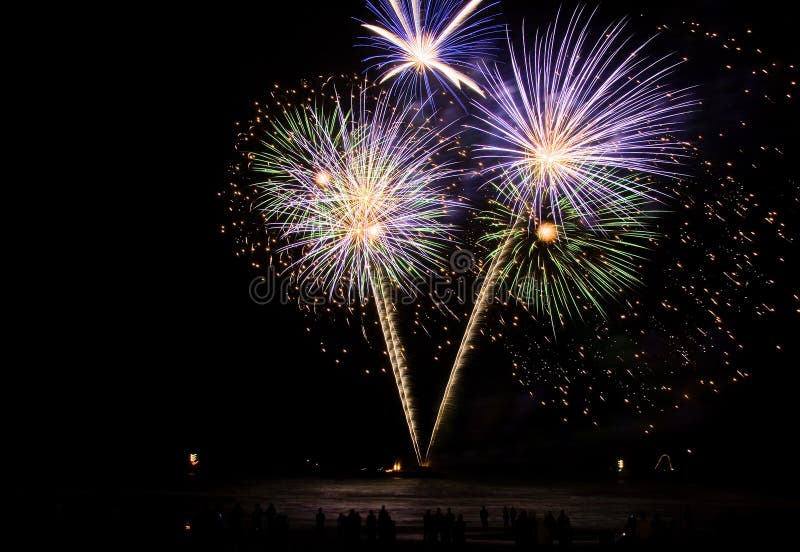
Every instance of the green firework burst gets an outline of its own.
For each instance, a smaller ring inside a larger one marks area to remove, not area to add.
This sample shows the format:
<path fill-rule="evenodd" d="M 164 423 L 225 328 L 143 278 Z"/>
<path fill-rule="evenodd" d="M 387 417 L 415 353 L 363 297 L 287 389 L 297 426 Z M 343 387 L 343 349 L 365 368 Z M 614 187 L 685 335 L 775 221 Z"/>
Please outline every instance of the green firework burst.
<path fill-rule="evenodd" d="M 631 197 L 611 199 L 593 206 L 591 218 L 582 217 L 563 196 L 557 200 L 558 205 L 516 214 L 509 206 L 496 202 L 481 217 L 489 224 L 489 231 L 478 241 L 492 247 L 489 258 L 498 264 L 500 279 L 511 296 L 531 311 L 533 315 L 548 318 L 554 328 L 571 318 L 581 318 L 583 311 L 595 308 L 605 316 L 604 303 L 640 283 L 639 274 L 646 252 L 658 238 L 652 227 L 657 214 L 646 199 Z M 552 212 L 561 212 L 561 218 L 556 224 Z"/>

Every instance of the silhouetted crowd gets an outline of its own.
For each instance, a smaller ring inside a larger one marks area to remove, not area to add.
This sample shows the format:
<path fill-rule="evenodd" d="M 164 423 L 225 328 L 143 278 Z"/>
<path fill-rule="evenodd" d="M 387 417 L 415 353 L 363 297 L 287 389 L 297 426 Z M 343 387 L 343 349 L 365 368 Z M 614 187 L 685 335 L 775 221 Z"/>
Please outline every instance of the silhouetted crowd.
<path fill-rule="evenodd" d="M 247 514 L 241 504 L 236 503 L 230 511 L 225 511 L 220 507 L 203 509 L 186 521 L 183 529 L 185 540 L 198 550 L 285 550 L 288 544 L 289 526 L 287 516 L 278 512 L 272 503 L 265 510 L 258 504 Z M 557 548 L 561 551 L 573 547 L 574 531 L 569 517 L 563 509 L 555 517 L 551 511 L 540 517 L 533 511 L 505 506 L 502 511 L 502 532 L 498 524 L 490 529 L 490 513 L 484 505 L 479 511 L 480 529 L 472 532 L 471 537 L 483 545 L 500 544 L 513 540 L 516 548 L 522 550 Z M 365 516 L 355 509 L 338 513 L 335 522 L 335 543 L 339 550 L 350 550 L 361 547 L 376 549 L 388 549 L 397 541 L 397 527 L 385 505 L 376 511 L 370 509 Z M 657 548 L 675 542 L 675 534 L 690 535 L 692 530 L 691 515 L 687 509 L 682 519 L 663 522 L 658 513 L 650 517 L 645 513 L 631 514 L 618 532 L 610 532 L 600 535 L 599 545 L 632 548 Z M 431 548 L 460 549 L 467 542 L 467 524 L 462 513 L 456 514 L 450 508 L 425 511 L 422 517 L 422 543 Z M 329 523 L 323 510 L 319 508 L 314 517 L 313 541 L 308 542 L 315 548 L 324 549 L 330 544 L 334 523 Z"/>
<path fill-rule="evenodd" d="M 557 543 L 560 548 L 569 548 L 572 544 L 574 535 L 570 519 L 562 509 L 557 518 L 550 512 L 540 519 L 534 511 L 529 512 L 523 509 L 518 512 L 515 507 L 504 506 L 502 515 L 504 532 L 513 536 L 515 543 L 518 547 L 527 549 L 538 546 L 552 546 Z"/>
<path fill-rule="evenodd" d="M 362 531 L 362 517 L 356 510 L 350 509 L 349 513 L 339 513 L 337 520 L 337 542 L 344 547 L 356 545 L 362 542 L 362 537 L 368 544 L 387 545 L 396 540 L 396 526 L 385 506 L 382 506 L 377 515 L 371 509 L 365 517 Z M 316 514 L 315 532 L 318 539 L 324 539 L 325 531 L 325 516 L 321 507 Z"/>
<path fill-rule="evenodd" d="M 441 508 L 437 508 L 436 513 L 432 514 L 430 509 L 426 511 L 423 517 L 423 540 L 427 543 L 431 543 L 454 544 L 459 545 L 465 543 L 466 524 L 462 513 L 456 517 L 451 510 L 451 508 L 447 508 L 446 514 L 442 512 Z"/>
<path fill-rule="evenodd" d="M 463 549 L 490 550 L 537 550 L 543 552 L 569 549 L 696 550 L 780 550 L 793 548 L 767 545 L 793 540 L 791 529 L 797 517 L 796 510 L 788 508 L 727 508 L 714 512 L 708 507 L 701 508 L 696 519 L 691 503 L 664 512 L 642 511 L 618 516 L 617 523 L 603 528 L 573 525 L 567 512 L 534 512 L 519 505 L 473 507 L 469 510 L 432 506 L 410 514 L 416 519 L 395 522 L 385 506 L 369 510 L 324 511 L 313 506 L 297 519 L 289 520 L 281 508 L 269 503 L 227 504 L 224 509 L 202 496 L 176 493 L 153 496 L 146 494 L 101 500 L 93 494 L 76 494 L 53 504 L 52 518 L 42 523 L 39 517 L 28 519 L 24 516 L 11 526 L 19 526 L 35 548 L 63 548 L 64 543 L 79 543 L 78 550 L 156 551 L 161 550 L 196 552 L 260 552 L 271 551 L 316 552 L 358 550 L 368 552 L 427 550 L 431 552 L 448 552 Z M 586 504 L 585 515 L 597 515 L 599 520 L 608 520 L 608 512 L 602 512 L 600 504 Z M 55 546 L 37 546 L 42 535 L 55 537 Z"/>

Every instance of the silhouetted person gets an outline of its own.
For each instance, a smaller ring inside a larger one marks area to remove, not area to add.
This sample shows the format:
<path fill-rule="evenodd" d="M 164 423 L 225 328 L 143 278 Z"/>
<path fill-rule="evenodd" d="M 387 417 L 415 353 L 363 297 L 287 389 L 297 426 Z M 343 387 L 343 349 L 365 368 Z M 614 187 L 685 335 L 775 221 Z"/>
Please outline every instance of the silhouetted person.
<path fill-rule="evenodd" d="M 510 523 L 512 531 L 513 532 L 515 525 L 517 517 L 517 512 L 514 506 L 513 505 L 510 509 Z"/>
<path fill-rule="evenodd" d="M 367 541 L 372 542 L 376 541 L 377 529 L 377 519 L 373 511 L 370 509 L 365 522 Z"/>
<path fill-rule="evenodd" d="M 488 510 L 487 510 L 485 505 L 481 508 L 480 512 L 480 516 L 481 526 L 484 531 L 488 530 L 488 521 L 489 515 Z"/>
<path fill-rule="evenodd" d="M 572 527 L 569 518 L 565 513 L 562 509 L 557 520 L 557 527 L 559 543 L 559 547 L 563 549 L 571 547 L 572 537 Z"/>
<path fill-rule="evenodd" d="M 456 523 L 453 529 L 453 542 L 455 542 L 456 546 L 463 546 L 464 542 L 466 539 L 467 527 L 467 523 L 464 519 L 464 514 L 458 514 L 458 519 L 456 519 Z"/>
<path fill-rule="evenodd" d="M 448 543 L 452 542 L 454 525 L 455 523 L 455 517 L 451 510 L 451 508 L 447 508 L 447 512 L 444 519 L 445 525 L 445 530 L 443 531 L 443 535 L 442 542 Z"/>
<path fill-rule="evenodd" d="M 390 520 L 390 516 L 387 510 L 386 509 L 385 505 L 382 505 L 380 510 L 378 514 L 378 522 L 379 524 L 386 523 Z"/>
<path fill-rule="evenodd" d="M 322 508 L 318 508 L 315 518 L 315 532 L 318 538 L 324 538 L 325 522 L 325 516 L 323 512 Z"/>
<path fill-rule="evenodd" d="M 434 542 L 443 539 L 444 535 L 445 525 L 444 515 L 442 513 L 441 508 L 437 508 L 436 514 L 434 516 L 434 522 L 433 526 L 434 534 Z"/>
<path fill-rule="evenodd" d="M 503 520 L 504 530 L 505 533 L 508 533 L 509 529 L 510 515 L 507 505 L 503 507 L 503 512 L 502 516 Z"/>
<path fill-rule="evenodd" d="M 550 535 L 550 531 L 545 524 L 546 516 L 540 520 L 534 517 L 535 529 L 535 535 L 537 540 L 537 544 L 541 546 L 545 546 L 551 544 L 552 540 Z"/>
<path fill-rule="evenodd" d="M 260 533 L 263 528 L 263 524 L 264 512 L 262 509 L 260 504 L 256 504 L 253 512 L 251 516 L 251 527 L 253 532 Z"/>
<path fill-rule="evenodd" d="M 570 526 L 569 523 L 569 519 L 563 509 L 558 515 L 558 519 L 556 519 L 556 533 L 558 536 L 558 542 L 559 546 L 564 543 L 564 541 L 568 539 Z"/>
<path fill-rule="evenodd" d="M 525 510 L 521 510 L 516 520 L 514 529 L 515 545 L 519 548 L 525 550 L 530 547 L 529 530 L 528 518 Z"/>
<path fill-rule="evenodd" d="M 423 541 L 428 542 L 435 541 L 435 534 L 433 530 L 433 517 L 429 508 L 425 513 L 423 517 Z"/>
<path fill-rule="evenodd" d="M 351 509 L 347 517 L 347 526 L 348 542 L 357 543 L 360 541 L 361 521 L 361 515 L 353 509 Z"/>
<path fill-rule="evenodd" d="M 535 512 L 531 512 L 529 516 L 528 525 L 529 523 L 529 532 L 531 543 L 535 547 L 539 542 L 539 535 L 538 520 Z"/>
<path fill-rule="evenodd" d="M 557 523 L 555 518 L 552 513 L 553 512 L 548 512 L 544 519 L 543 524 L 546 530 L 546 540 L 548 545 L 552 545 L 553 541 L 557 536 Z"/>
<path fill-rule="evenodd" d="M 353 527 L 353 535 L 356 542 L 361 542 L 362 518 L 359 512 L 355 511 L 355 515 Z M 352 513 L 355 510 L 351 510 Z"/>
<path fill-rule="evenodd" d="M 272 529 L 277 513 L 274 506 L 271 502 L 267 508 L 265 514 L 266 525 L 266 529 L 268 532 Z"/>
<path fill-rule="evenodd" d="M 392 540 L 393 524 L 389 513 L 383 504 L 378 514 L 377 526 L 378 534 L 378 540 L 384 543 Z"/>
<path fill-rule="evenodd" d="M 344 513 L 340 513 L 337 520 L 337 538 L 341 544 L 345 541 L 347 520 L 347 519 Z"/>

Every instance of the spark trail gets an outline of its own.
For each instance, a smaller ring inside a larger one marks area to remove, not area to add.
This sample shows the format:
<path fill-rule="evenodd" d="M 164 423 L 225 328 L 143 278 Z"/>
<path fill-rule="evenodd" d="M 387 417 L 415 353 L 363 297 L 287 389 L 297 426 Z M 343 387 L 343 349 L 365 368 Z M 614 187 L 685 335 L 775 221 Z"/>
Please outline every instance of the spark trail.
<path fill-rule="evenodd" d="M 385 93 L 364 85 L 345 96 L 321 90 L 300 103 L 280 106 L 279 113 L 262 118 L 265 129 L 252 130 L 256 144 L 245 151 L 259 194 L 256 205 L 263 213 L 267 230 L 274 233 L 284 245 L 275 252 L 289 256 L 281 271 L 301 286 L 313 286 L 324 291 L 329 299 L 364 304 L 371 295 L 375 302 L 395 381 L 417 460 L 422 461 L 405 357 L 394 319 L 394 307 L 389 299 L 389 288 L 393 286 L 411 294 L 442 261 L 442 251 L 452 239 L 448 210 L 459 203 L 447 199 L 445 184 L 458 174 L 438 156 L 453 143 L 453 136 L 421 115 L 421 109 L 407 102 L 398 104 Z"/>
<path fill-rule="evenodd" d="M 576 9 L 562 32 L 557 20 L 541 35 L 537 34 L 532 53 L 523 45 L 522 56 L 516 54 L 510 37 L 507 43 L 513 76 L 510 85 L 496 66 L 482 68 L 490 102 L 473 101 L 480 123 L 472 128 L 483 133 L 487 141 L 477 148 L 487 163 L 486 170 L 501 174 L 494 199 L 509 211 L 510 230 L 491 264 L 471 313 L 444 392 L 425 457 L 428 462 L 461 371 L 498 282 L 504 277 L 503 267 L 510 252 L 517 224 L 526 219 L 544 221 L 549 217 L 548 226 L 536 230 L 541 241 L 570 242 L 565 221 L 567 211 L 575 214 L 583 226 L 598 228 L 599 211 L 636 223 L 640 201 L 653 201 L 664 194 L 652 186 L 653 177 L 680 178 L 674 168 L 685 154 L 684 144 L 673 137 L 686 114 L 696 105 L 688 89 L 672 90 L 665 81 L 677 65 L 663 57 L 651 61 L 643 54 L 648 41 L 631 49 L 623 32 L 625 21 L 610 25 L 596 39 L 589 31 L 591 15 L 583 22 L 583 8 Z M 534 288 L 533 300 L 550 304 L 553 298 L 534 295 L 551 288 Z M 575 299 L 560 290 L 556 300 Z M 602 280 L 602 269 L 591 276 Z M 567 279 L 579 275 L 577 266 Z M 540 313 L 552 317 L 555 311 Z M 603 290 L 604 281 L 595 287 Z"/>

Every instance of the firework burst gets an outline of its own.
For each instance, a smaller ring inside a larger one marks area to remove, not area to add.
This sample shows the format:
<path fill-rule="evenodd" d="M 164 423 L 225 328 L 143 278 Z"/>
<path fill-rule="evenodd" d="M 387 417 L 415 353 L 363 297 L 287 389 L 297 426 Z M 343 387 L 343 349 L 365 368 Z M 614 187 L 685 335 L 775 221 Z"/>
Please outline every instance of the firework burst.
<path fill-rule="evenodd" d="M 487 310 L 493 299 L 507 292 L 531 314 L 549 321 L 553 331 L 571 317 L 583 318 L 583 311 L 594 309 L 605 317 L 603 301 L 617 296 L 640 282 L 638 276 L 644 252 L 658 235 L 648 228 L 657 215 L 647 207 L 648 201 L 640 197 L 624 198 L 626 215 L 619 215 L 619 205 L 613 200 L 600 205 L 593 205 L 591 218 L 580 215 L 563 196 L 557 209 L 561 216 L 557 223 L 550 217 L 541 218 L 541 213 L 551 214 L 555 209 L 547 209 L 516 213 L 501 202 L 492 201 L 492 208 L 480 216 L 489 226 L 489 232 L 478 240 L 493 247 L 489 255 L 490 262 L 455 358 L 443 395 L 426 454 L 428 461 L 460 373 L 469 352 L 474 348 L 473 341 L 486 316 Z"/>
<path fill-rule="evenodd" d="M 624 200 L 636 195 L 653 196 L 657 192 L 633 184 L 626 175 L 635 173 L 675 177 L 675 168 L 683 154 L 683 145 L 670 136 L 694 104 L 687 89 L 673 90 L 665 84 L 675 66 L 667 57 L 651 59 L 642 54 L 649 41 L 632 48 L 627 47 L 630 39 L 624 35 L 625 21 L 612 24 L 596 37 L 589 30 L 590 17 L 584 19 L 580 9 L 575 11 L 562 32 L 557 20 L 541 35 L 537 33 L 530 56 L 523 37 L 522 57 L 516 54 L 510 40 L 509 45 L 513 81 L 508 85 L 497 67 L 484 66 L 483 73 L 492 103 L 475 102 L 481 122 L 479 126 L 489 139 L 478 149 L 490 168 L 502 170 L 508 177 L 502 180 L 502 195 L 509 199 L 515 211 L 538 210 L 547 202 L 557 223 L 561 218 L 560 207 L 568 204 L 580 215 L 590 215 L 592 207 L 610 200 L 623 215 L 629 209 L 636 210 Z"/>
<path fill-rule="evenodd" d="M 522 56 L 518 58 L 509 39 L 513 85 L 507 85 L 497 67 L 482 69 L 491 103 L 475 102 L 479 121 L 475 128 L 485 134 L 487 140 L 477 150 L 487 162 L 486 170 L 501 173 L 495 199 L 504 209 L 508 226 L 494 229 L 494 237 L 502 237 L 484 274 L 484 281 L 468 320 L 440 405 L 426 454 L 428 460 L 459 375 L 499 284 L 510 276 L 513 291 L 539 315 L 562 317 L 563 313 L 577 311 L 579 297 L 599 307 L 599 297 L 614 294 L 634 281 L 635 258 L 615 250 L 613 241 L 600 245 L 609 231 L 641 225 L 642 203 L 655 200 L 660 193 L 648 183 L 655 177 L 679 178 L 674 169 L 685 155 L 685 144 L 671 137 L 694 104 L 688 89 L 673 91 L 664 83 L 676 65 L 665 58 L 649 59 L 642 54 L 646 43 L 628 50 L 623 21 L 608 26 L 596 41 L 588 29 L 591 17 L 583 19 L 583 9 L 577 9 L 562 32 L 557 20 L 535 39 L 533 55 L 529 57 L 524 38 Z M 597 237 L 570 239 L 570 232 L 580 233 L 594 227 Z M 580 253 L 598 249 L 602 256 L 591 262 Z M 574 262 L 566 262 L 569 254 L 579 254 Z"/>
<path fill-rule="evenodd" d="M 262 151 L 249 152 L 252 171 L 265 177 L 255 184 L 262 190 L 257 205 L 267 216 L 267 225 L 289 243 L 282 250 L 302 251 L 286 269 L 296 271 L 298 280 L 315 282 L 331 295 L 343 287 L 348 298 L 366 299 L 371 293 L 375 278 L 387 280 L 407 291 L 415 290 L 418 281 L 435 268 L 445 245 L 451 240 L 451 227 L 446 220 L 452 203 L 446 199 L 443 183 L 456 175 L 446 164 L 431 163 L 432 159 L 448 146 L 448 141 L 427 120 L 412 122 L 417 114 L 411 106 L 395 108 L 384 93 L 380 93 L 373 109 L 367 107 L 374 91 L 366 90 L 353 96 L 338 97 L 331 111 L 322 104 L 287 109 L 282 120 L 273 120 L 269 140 L 261 140 Z"/>
<path fill-rule="evenodd" d="M 465 4 L 462 0 L 380 0 L 367 6 L 376 17 L 378 24 L 362 23 L 364 28 L 375 34 L 368 38 L 368 44 L 382 52 L 365 59 L 371 68 L 379 71 L 381 83 L 394 79 L 399 89 L 407 91 L 420 91 L 424 97 L 432 92 L 431 77 L 452 92 L 454 88 L 461 91 L 463 85 L 484 97 L 484 92 L 478 84 L 465 73 L 475 68 L 475 61 L 491 56 L 494 50 L 493 43 L 501 27 L 493 24 L 489 11 L 493 3 L 481 6 L 483 0 L 471 0 Z"/>
<path fill-rule="evenodd" d="M 499 259 L 497 269 L 499 279 L 507 285 L 509 293 L 535 316 L 549 321 L 554 330 L 569 318 L 581 318 L 583 311 L 594 308 L 604 315 L 603 301 L 616 296 L 640 282 L 638 277 L 644 252 L 657 236 L 647 226 L 656 216 L 640 198 L 625 199 L 627 209 L 634 207 L 639 210 L 631 216 L 620 216 L 616 200 L 592 207 L 592 219 L 581 216 L 563 196 L 557 209 L 544 208 L 545 219 L 536 212 L 525 213 L 509 224 L 514 215 L 503 203 L 493 202 L 493 209 L 481 216 L 489 224 L 489 232 L 478 241 L 497 246 L 490 252 L 489 259 Z M 562 214 L 558 224 L 549 215 L 554 209 Z"/>
<path fill-rule="evenodd" d="M 394 306 L 390 298 L 392 286 L 412 292 L 423 275 L 434 270 L 444 246 L 451 240 L 451 226 L 447 223 L 448 209 L 456 204 L 446 199 L 444 183 L 456 176 L 446 163 L 431 162 L 451 143 L 436 126 L 409 105 L 396 107 L 385 94 L 366 87 L 345 96 L 333 95 L 332 106 L 321 100 L 286 107 L 279 116 L 270 118 L 265 136 L 247 156 L 260 193 L 256 205 L 264 213 L 267 227 L 286 243 L 280 251 L 290 253 L 293 260 L 284 267 L 299 283 L 316 285 L 331 297 L 338 293 L 348 300 L 374 298 L 417 460 L 421 458 L 405 358 L 394 318 Z"/>

